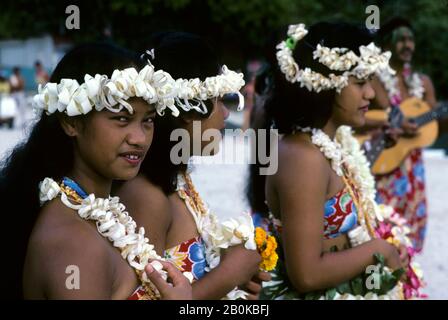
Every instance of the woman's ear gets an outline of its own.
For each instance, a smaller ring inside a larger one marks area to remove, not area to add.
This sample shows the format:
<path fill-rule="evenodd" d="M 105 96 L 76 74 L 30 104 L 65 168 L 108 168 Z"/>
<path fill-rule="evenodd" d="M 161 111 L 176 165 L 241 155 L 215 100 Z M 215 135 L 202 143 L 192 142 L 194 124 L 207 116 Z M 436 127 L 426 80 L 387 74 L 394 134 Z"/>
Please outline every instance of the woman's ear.
<path fill-rule="evenodd" d="M 79 125 L 77 120 L 73 117 L 68 116 L 65 114 L 60 114 L 59 119 L 61 126 L 65 133 L 66 134 L 70 137 L 76 137 L 79 133 Z"/>

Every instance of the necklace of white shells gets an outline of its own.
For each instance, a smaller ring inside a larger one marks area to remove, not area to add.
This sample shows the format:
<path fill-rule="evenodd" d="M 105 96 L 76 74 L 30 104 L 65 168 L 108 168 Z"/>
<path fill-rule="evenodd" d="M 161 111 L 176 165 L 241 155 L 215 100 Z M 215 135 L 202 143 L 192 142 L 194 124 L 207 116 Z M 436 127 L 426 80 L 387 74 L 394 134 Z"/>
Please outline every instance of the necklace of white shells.
<path fill-rule="evenodd" d="M 398 84 L 398 77 L 384 70 L 380 71 L 382 72 L 378 72 L 378 76 L 380 80 L 383 84 L 388 94 L 389 99 L 393 104 L 397 104 L 401 103 L 402 99 L 400 91 Z M 416 97 L 420 99 L 423 97 L 425 91 L 422 80 L 418 73 L 414 72 L 404 77 L 405 82 L 408 88 L 410 95 Z M 405 69 L 409 70 L 410 66 L 405 64 Z"/>
<path fill-rule="evenodd" d="M 358 226 L 347 233 L 352 247 L 357 246 L 370 240 L 376 238 L 374 229 L 377 227 L 377 221 L 384 221 L 383 215 L 387 215 L 381 211 L 388 210 L 382 206 L 378 206 L 375 200 L 375 182 L 373 177 L 370 172 L 369 164 L 357 140 L 353 137 L 351 128 L 346 126 L 342 126 L 338 128 L 334 141 L 320 129 L 302 128 L 297 128 L 298 131 L 311 133 L 311 139 L 313 144 L 317 146 L 326 158 L 330 160 L 332 169 L 342 178 L 356 206 L 358 215 Z M 402 284 L 400 281 L 394 288 L 385 295 L 376 298 L 402 299 Z M 373 294 L 369 294 L 365 299 L 373 298 Z"/>
<path fill-rule="evenodd" d="M 64 178 L 60 184 L 50 178 L 46 178 L 39 184 L 41 205 L 59 196 L 63 204 L 76 211 L 81 218 L 87 220 L 95 221 L 99 233 L 110 241 L 113 245 L 121 251 L 121 255 L 135 271 L 149 299 L 156 300 L 161 298 L 160 293 L 147 277 L 144 269 L 151 259 L 165 260 L 156 253 L 153 245 L 149 244 L 149 240 L 145 236 L 145 230 L 141 226 L 136 233 L 137 226 L 135 222 L 125 209 L 124 205 L 120 203 L 118 197 L 109 197 L 108 199 L 96 198 L 94 194 L 87 195 L 74 181 L 68 178 Z M 159 262 L 153 260 L 152 264 L 157 271 L 161 273 L 162 277 L 166 280 L 168 275 Z M 193 277 L 191 273 L 185 272 L 184 274 L 191 282 Z"/>

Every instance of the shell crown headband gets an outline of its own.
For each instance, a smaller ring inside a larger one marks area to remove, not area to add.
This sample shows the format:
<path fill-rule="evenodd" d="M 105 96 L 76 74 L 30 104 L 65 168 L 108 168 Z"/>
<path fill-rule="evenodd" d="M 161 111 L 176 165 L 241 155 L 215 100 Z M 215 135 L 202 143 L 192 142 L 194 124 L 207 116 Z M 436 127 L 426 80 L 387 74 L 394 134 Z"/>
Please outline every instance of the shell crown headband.
<path fill-rule="evenodd" d="M 328 48 L 318 43 L 313 52 L 313 59 L 321 63 L 331 70 L 343 72 L 342 75 L 336 75 L 332 73 L 327 77 L 308 68 L 300 69 L 298 64 L 294 59 L 293 54 L 296 44 L 309 33 L 304 24 L 297 24 L 295 25 L 290 25 L 287 32 L 288 38 L 277 45 L 276 57 L 281 71 L 289 82 L 294 83 L 299 83 L 301 87 L 305 87 L 310 91 L 320 92 L 322 90 L 334 89 L 339 93 L 348 83 L 349 76 L 354 76 L 360 79 L 366 79 L 368 76 L 385 70 L 393 75 L 396 72 L 389 67 L 390 51 L 383 52 L 372 42 L 366 46 L 359 46 L 360 55 L 358 56 L 352 51 L 346 48 Z"/>
<path fill-rule="evenodd" d="M 138 71 L 133 67 L 114 71 L 109 79 L 107 75 L 97 74 L 93 76 L 86 74 L 82 84 L 72 79 L 63 79 L 58 83 L 48 83 L 44 86 L 39 85 L 38 92 L 33 99 L 33 109 L 39 113 L 44 112 L 51 114 L 57 112 L 64 112 L 70 116 L 86 114 L 94 109 L 101 112 L 104 108 L 115 113 L 122 111 L 124 107 L 129 113 L 133 113 L 132 107 L 126 100 L 132 97 L 140 97 L 150 104 L 154 104 L 159 115 L 164 115 L 166 108 L 170 109 L 173 116 L 177 117 L 180 113 L 179 108 L 185 111 L 195 110 L 203 114 L 207 113 L 205 101 L 214 98 L 222 97 L 227 94 L 237 94 L 239 99 L 238 111 L 244 107 L 244 99 L 239 91 L 244 85 L 243 74 L 230 70 L 223 64 L 221 74 L 213 77 L 209 77 L 202 81 L 198 78 L 188 79 L 173 79 L 170 74 L 162 70 L 156 70 L 148 58 L 148 63 L 142 70 Z M 154 59 L 155 55 L 153 49 L 147 51 L 142 57 L 146 54 Z"/>

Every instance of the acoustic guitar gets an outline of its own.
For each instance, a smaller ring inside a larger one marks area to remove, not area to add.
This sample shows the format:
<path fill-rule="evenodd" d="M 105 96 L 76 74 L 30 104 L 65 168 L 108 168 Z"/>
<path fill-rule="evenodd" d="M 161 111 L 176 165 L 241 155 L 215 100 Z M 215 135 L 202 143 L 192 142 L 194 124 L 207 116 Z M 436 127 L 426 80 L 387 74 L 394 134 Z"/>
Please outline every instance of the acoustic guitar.
<path fill-rule="evenodd" d="M 418 134 L 412 137 L 402 136 L 399 138 L 395 146 L 386 149 L 385 134 L 383 133 L 373 139 L 370 135 L 359 135 L 357 138 L 364 148 L 367 158 L 371 164 L 372 173 L 376 175 L 380 175 L 389 173 L 399 167 L 406 157 L 412 150 L 429 146 L 437 139 L 438 133 L 438 124 L 436 120 L 448 114 L 448 105 L 438 105 L 434 110 L 423 100 L 414 97 L 405 100 L 397 107 L 392 107 L 390 114 L 383 110 L 371 110 L 366 113 L 366 118 L 374 120 L 389 120 L 392 127 L 401 127 L 402 120 L 406 119 L 416 124 L 418 128 Z"/>

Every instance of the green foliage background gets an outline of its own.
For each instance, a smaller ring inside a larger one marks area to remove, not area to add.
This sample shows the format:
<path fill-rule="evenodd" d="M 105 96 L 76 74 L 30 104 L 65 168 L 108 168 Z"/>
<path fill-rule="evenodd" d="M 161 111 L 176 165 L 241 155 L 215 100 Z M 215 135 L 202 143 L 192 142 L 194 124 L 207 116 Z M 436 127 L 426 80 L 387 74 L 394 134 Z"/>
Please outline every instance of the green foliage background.
<path fill-rule="evenodd" d="M 104 38 L 104 29 L 111 31 L 113 41 L 136 50 L 144 50 L 148 45 L 149 34 L 159 30 L 183 30 L 201 34 L 213 42 L 227 63 L 233 68 L 242 68 L 248 59 L 262 56 L 270 42 L 272 31 L 291 23 L 303 22 L 309 24 L 322 20 L 342 20 L 363 23 L 368 15 L 364 11 L 369 4 L 376 4 L 380 9 L 380 18 L 382 22 L 396 15 L 404 16 L 410 20 L 417 31 L 417 48 L 415 58 L 415 66 L 432 77 L 439 97 L 448 98 L 448 60 L 445 55 L 448 44 L 448 0 L 384 0 L 380 1 L 350 0 L 192 0 L 119 0 L 103 1 L 99 0 L 83 1 L 15 0 L 3 0 L 0 6 L 0 39 L 23 38 L 49 33 L 56 37 L 68 38 L 76 43 Z M 81 26 L 79 30 L 66 30 L 65 23 L 67 16 L 64 9 L 70 4 L 76 4 L 80 7 Z"/>

